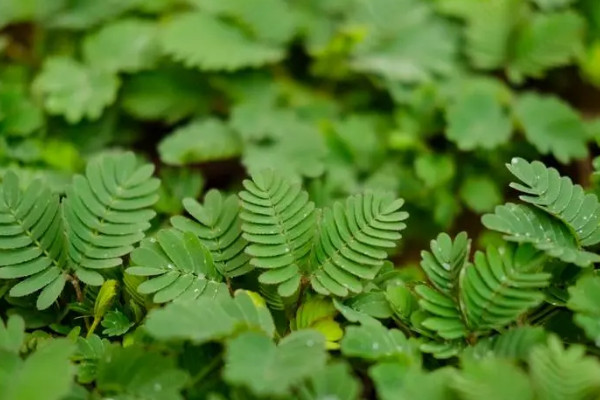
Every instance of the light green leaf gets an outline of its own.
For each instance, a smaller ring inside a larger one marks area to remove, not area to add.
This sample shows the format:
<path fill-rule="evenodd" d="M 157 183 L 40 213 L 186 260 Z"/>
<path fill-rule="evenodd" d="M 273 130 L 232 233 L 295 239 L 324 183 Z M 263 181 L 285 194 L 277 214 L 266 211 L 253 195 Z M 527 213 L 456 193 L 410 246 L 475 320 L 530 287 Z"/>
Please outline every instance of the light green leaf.
<path fill-rule="evenodd" d="M 416 176 L 423 181 L 427 187 L 434 188 L 442 185 L 453 179 L 455 172 L 455 167 L 453 159 L 449 155 L 441 154 L 428 153 L 420 155 L 416 159 L 414 165 Z"/>
<path fill-rule="evenodd" d="M 587 135 L 584 125 L 579 115 L 568 105 L 556 97 L 544 96 L 532 93 L 524 93 L 517 101 L 514 107 L 514 111 L 522 127 L 527 140 L 533 144 L 542 154 L 550 153 L 563 163 L 567 163 L 571 160 L 585 157 L 588 152 L 586 147 Z"/>
<path fill-rule="evenodd" d="M 203 79 L 194 71 L 175 68 L 169 68 L 138 73 L 127 79 L 124 83 L 122 91 L 122 106 L 126 112 L 139 119 L 146 120 L 159 120 L 164 119 L 168 123 L 172 123 L 195 114 L 204 114 L 208 108 L 207 88 Z"/>
<path fill-rule="evenodd" d="M 99 70 L 110 72 L 136 72 L 143 69 L 152 68 L 159 56 L 159 50 L 157 44 L 157 26 L 152 22 L 139 19 L 123 19 L 103 26 L 100 30 L 86 37 L 83 42 L 83 49 L 84 57 L 88 64 Z"/>
<path fill-rule="evenodd" d="M 162 139 L 158 146 L 158 150 L 162 161 L 171 165 L 182 165 L 212 161 L 223 160 L 239 156 L 241 151 L 241 147 L 238 136 L 224 124 L 218 120 L 214 119 L 207 119 L 194 121 L 174 131 Z"/>
<path fill-rule="evenodd" d="M 85 384 L 93 382 L 96 378 L 97 368 L 98 364 L 108 350 L 111 343 L 106 339 L 102 339 L 93 333 L 88 338 L 78 337 L 77 340 L 77 350 L 73 357 L 74 361 L 78 362 L 77 378 L 80 383 Z"/>
<path fill-rule="evenodd" d="M 428 372 L 422 371 L 418 368 L 410 367 L 394 362 L 383 362 L 374 366 L 369 369 L 369 375 L 373 379 L 378 395 L 381 400 L 445 400 L 453 398 L 453 394 L 450 387 L 451 382 L 454 375 L 454 370 L 447 368 L 438 369 L 432 372 Z"/>
<path fill-rule="evenodd" d="M 86 1 L 66 2 L 65 7 L 62 11 L 53 17 L 48 23 L 49 27 L 70 30 L 85 30 L 116 17 L 132 9 L 140 4 L 140 0 L 105 0 L 100 2 L 92 1 Z"/>
<path fill-rule="evenodd" d="M 117 294 L 118 287 L 118 283 L 115 279 L 110 279 L 105 281 L 101 287 L 96 298 L 94 306 L 94 319 L 102 319 L 115 299 L 115 297 Z"/>
<path fill-rule="evenodd" d="M 232 71 L 247 67 L 255 67 L 279 61 L 285 55 L 281 48 L 253 40 L 236 27 L 215 17 L 199 12 L 188 12 L 176 15 L 166 22 L 161 31 L 159 39 L 165 52 L 176 60 L 181 62 L 188 67 L 195 67 L 209 71 L 221 70 Z"/>
<path fill-rule="evenodd" d="M 460 188 L 459 193 L 465 204 L 473 211 L 479 214 L 491 211 L 502 202 L 502 195 L 495 180 L 488 176 L 482 175 L 469 175 L 463 182 Z"/>
<path fill-rule="evenodd" d="M 6 88 L 0 86 L 0 134 L 10 136 L 28 136 L 43 126 L 43 115 L 41 110 L 22 90 L 13 90 Z"/>
<path fill-rule="evenodd" d="M 266 169 L 275 169 L 281 174 L 290 178 L 296 178 L 302 176 L 313 178 L 321 175 L 324 171 L 324 161 L 327 151 L 323 137 L 312 122 L 302 119 L 294 113 L 285 110 L 281 111 L 274 110 L 275 114 L 263 117 L 264 121 L 259 122 L 263 126 L 256 126 L 254 131 L 250 131 L 252 125 L 239 131 L 252 141 L 245 144 L 242 161 L 245 166 L 250 173 L 256 173 Z M 268 113 L 273 109 L 262 109 L 255 112 Z M 271 138 L 274 140 L 257 140 L 265 137 Z"/>
<path fill-rule="evenodd" d="M 14 355 L 4 354 L 0 359 L 0 399 L 5 400 L 59 400 L 69 393 L 75 369 L 69 359 L 74 350 L 74 345 L 66 339 L 54 339 L 45 343 L 24 361 L 20 360 Z"/>
<path fill-rule="evenodd" d="M 358 311 L 379 319 L 384 319 L 392 317 L 393 312 L 387 300 L 384 292 L 374 290 L 372 291 L 359 294 L 348 301 L 348 305 L 352 308 Z"/>
<path fill-rule="evenodd" d="M 391 360 L 396 360 L 406 365 L 420 364 L 420 358 L 414 346 L 406 337 L 402 332 L 396 329 L 388 329 L 378 322 L 374 322 L 357 326 L 348 326 L 341 344 L 342 354 L 348 357 L 356 357 L 365 359 L 370 361 Z"/>
<path fill-rule="evenodd" d="M 128 332 L 130 328 L 135 324 L 129 320 L 127 316 L 120 311 L 114 310 L 106 313 L 103 319 L 101 324 L 104 329 L 102 333 L 110 337 L 115 336 L 121 336 Z"/>
<path fill-rule="evenodd" d="M 19 351 L 25 337 L 25 323 L 22 317 L 17 314 L 14 314 L 7 318 L 6 325 L 0 317 L 0 351 L 3 351 L 18 354 Z"/>
<path fill-rule="evenodd" d="M 573 10 L 563 12 L 549 13 L 536 13 L 529 19 L 516 37 L 511 59 L 508 69 L 508 74 L 512 81 L 519 83 L 523 81 L 525 77 L 542 77 L 545 71 L 551 68 L 567 65 L 582 51 L 585 20 Z"/>
<path fill-rule="evenodd" d="M 491 0 L 479 2 L 462 2 L 466 8 L 467 27 L 465 31 L 467 43 L 466 52 L 472 64 L 477 68 L 489 70 L 501 68 L 509 57 L 510 51 L 511 39 L 515 29 L 527 11 L 527 6 L 522 0 Z"/>
<path fill-rule="evenodd" d="M 96 386 L 97 390 L 106 397 L 116 393 L 118 398 L 127 399 L 170 400 L 184 400 L 180 393 L 189 376 L 183 371 L 177 368 L 175 361 L 171 358 L 135 345 L 123 348 L 115 344 L 106 351 L 98 364 Z"/>
<path fill-rule="evenodd" d="M 257 305 L 248 294 L 241 292 L 234 298 L 225 298 L 221 299 L 203 298 L 191 301 L 170 303 L 164 308 L 151 311 L 146 322 L 145 327 L 150 335 L 163 340 L 189 340 L 198 344 L 209 341 L 222 339 L 227 337 L 239 330 L 259 330 L 272 337 L 275 329 L 273 320 L 269 311 L 264 305 Z"/>
<path fill-rule="evenodd" d="M 326 299 L 315 297 L 305 301 L 298 308 L 296 312 L 295 318 L 290 321 L 290 328 L 292 331 L 304 329 L 312 329 L 318 331 L 325 337 L 326 341 L 325 345 L 327 349 L 339 349 L 339 341 L 343 336 L 343 330 L 339 323 L 334 319 L 337 314 L 337 311 L 332 302 Z"/>
<path fill-rule="evenodd" d="M 570 297 L 566 306 L 575 312 L 574 319 L 575 323 L 583 329 L 588 337 L 598 346 L 600 346 L 600 277 L 592 275 L 588 275 L 579 279 L 576 284 L 568 289 Z"/>
<path fill-rule="evenodd" d="M 327 365 L 324 370 L 321 370 L 315 373 L 309 378 L 307 383 L 300 387 L 299 392 L 299 400 L 325 400 L 329 399 L 344 400 L 358 400 L 360 394 L 361 386 L 358 380 L 352 374 L 349 365 L 340 361 Z"/>
<path fill-rule="evenodd" d="M 352 53 L 351 67 L 356 71 L 373 73 L 390 80 L 411 83 L 427 81 L 437 76 L 446 76 L 455 71 L 457 43 L 457 32 L 442 20 L 436 18 L 428 3 L 411 0 L 394 1 L 388 0 L 376 0 L 368 2 L 358 2 L 349 17 L 348 26 L 362 28 L 368 35 Z"/>
<path fill-rule="evenodd" d="M 446 136 L 462 150 L 472 150 L 477 148 L 492 149 L 508 141 L 512 132 L 512 121 L 503 103 L 508 99 L 507 89 L 497 82 L 492 80 L 476 79 L 462 83 L 465 85 L 446 110 L 447 127 Z"/>
<path fill-rule="evenodd" d="M 453 385 L 456 391 L 460 393 L 462 400 L 478 400 L 482 399 L 497 400 L 515 399 L 524 400 L 534 400 L 534 392 L 531 384 L 527 376 L 523 371 L 512 363 L 504 359 L 487 358 L 479 361 L 472 361 L 464 362 L 462 371 L 456 377 Z"/>
<path fill-rule="evenodd" d="M 585 347 L 581 345 L 573 345 L 568 348 L 564 348 L 563 342 L 553 335 L 548 338 L 547 346 L 538 346 L 531 351 L 529 358 L 530 375 L 534 386 L 540 398 L 550 400 L 580 400 L 596 398 L 600 395 L 600 364 L 596 357 L 585 356 Z"/>
<path fill-rule="evenodd" d="M 57 13 L 64 7 L 67 2 L 66 0 L 47 1 L 45 0 L 8 0 L 0 2 L 0 28 L 12 23 L 19 23 L 29 21 L 42 21 Z"/>
<path fill-rule="evenodd" d="M 50 114 L 63 115 L 69 123 L 78 123 L 84 118 L 92 120 L 98 119 L 106 107 L 115 101 L 119 84 L 119 79 L 115 75 L 79 63 L 72 59 L 64 57 L 50 57 L 45 60 L 41 73 L 37 77 L 33 86 L 44 96 L 44 106 Z"/>
<path fill-rule="evenodd" d="M 295 9 L 289 3 L 278 0 L 257 0 L 250 2 L 243 0 L 187 0 L 202 10 L 220 16 L 229 17 L 236 20 L 240 20 L 243 26 L 248 27 L 258 39 L 277 44 L 287 42 L 295 32 L 296 26 L 296 16 L 294 13 Z"/>
<path fill-rule="evenodd" d="M 320 333 L 310 330 L 300 330 L 292 333 L 284 338 L 276 346 L 268 336 L 255 332 L 247 332 L 240 335 L 227 344 L 224 373 L 224 379 L 231 384 L 244 386 L 250 389 L 256 396 L 281 395 L 289 394 L 289 389 L 311 375 L 324 368 L 326 360 L 325 342 L 324 338 Z M 260 357 L 255 356 L 260 353 Z"/>

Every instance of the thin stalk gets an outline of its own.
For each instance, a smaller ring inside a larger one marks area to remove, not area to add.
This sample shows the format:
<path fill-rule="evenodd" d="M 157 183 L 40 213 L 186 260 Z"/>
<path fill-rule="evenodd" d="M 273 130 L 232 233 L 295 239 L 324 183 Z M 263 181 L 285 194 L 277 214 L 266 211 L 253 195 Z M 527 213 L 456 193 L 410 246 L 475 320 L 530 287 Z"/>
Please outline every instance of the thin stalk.
<path fill-rule="evenodd" d="M 221 353 L 213 358 L 213 359 L 195 374 L 186 386 L 189 388 L 193 387 L 199 382 L 205 378 L 211 373 L 219 366 L 222 361 L 223 357 L 223 353 Z"/>

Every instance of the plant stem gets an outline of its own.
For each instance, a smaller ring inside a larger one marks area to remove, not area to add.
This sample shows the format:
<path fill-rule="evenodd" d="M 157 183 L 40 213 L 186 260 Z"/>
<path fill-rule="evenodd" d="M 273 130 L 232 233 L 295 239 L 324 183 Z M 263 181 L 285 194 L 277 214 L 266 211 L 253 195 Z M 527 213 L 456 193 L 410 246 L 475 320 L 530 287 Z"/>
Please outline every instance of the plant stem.
<path fill-rule="evenodd" d="M 232 285 L 231 279 L 228 277 L 225 278 L 227 287 L 230 294 L 232 296 L 234 295 L 234 291 Z"/>
<path fill-rule="evenodd" d="M 189 388 L 194 386 L 217 368 L 221 362 L 223 357 L 223 353 L 216 356 L 207 364 L 195 374 L 189 382 L 187 386 Z"/>
<path fill-rule="evenodd" d="M 72 285 L 75 291 L 77 301 L 80 303 L 83 303 L 84 299 L 82 291 L 79 283 L 79 279 L 76 277 L 72 275 L 67 275 L 67 278 Z M 90 325 L 89 320 L 87 316 L 84 316 L 84 321 L 86 328 L 89 332 L 91 328 Z"/>
<path fill-rule="evenodd" d="M 294 317 L 301 305 L 307 288 L 309 283 L 308 279 L 304 277 L 302 277 L 299 291 L 298 298 L 296 304 L 295 309 L 293 313 Z"/>
<path fill-rule="evenodd" d="M 75 291 L 77 300 L 79 303 L 83 303 L 83 294 L 80 287 L 78 278 L 74 276 L 70 275 L 68 275 L 68 279 L 72 285 Z"/>
<path fill-rule="evenodd" d="M 101 319 L 99 318 L 94 318 L 92 325 L 88 329 L 87 333 L 86 338 L 88 338 L 93 334 Z"/>

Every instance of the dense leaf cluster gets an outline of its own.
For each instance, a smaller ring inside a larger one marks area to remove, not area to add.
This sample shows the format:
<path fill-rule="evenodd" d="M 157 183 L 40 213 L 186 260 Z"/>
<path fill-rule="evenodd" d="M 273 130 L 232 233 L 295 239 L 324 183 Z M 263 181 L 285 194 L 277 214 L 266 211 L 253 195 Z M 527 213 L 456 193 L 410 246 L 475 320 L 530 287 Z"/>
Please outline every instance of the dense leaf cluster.
<path fill-rule="evenodd" d="M 595 102 L 600 84 L 600 0 L 0 0 L 0 400 L 193 399 L 224 400 L 492 399 L 571 400 L 600 398 L 600 278 L 594 267 L 600 263 L 600 156 L 600 125 Z"/>

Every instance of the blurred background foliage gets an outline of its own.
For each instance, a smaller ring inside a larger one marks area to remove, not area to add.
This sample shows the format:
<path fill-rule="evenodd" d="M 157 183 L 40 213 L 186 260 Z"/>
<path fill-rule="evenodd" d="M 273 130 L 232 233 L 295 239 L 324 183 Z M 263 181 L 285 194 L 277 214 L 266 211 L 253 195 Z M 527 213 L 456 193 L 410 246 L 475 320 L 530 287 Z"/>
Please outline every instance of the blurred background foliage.
<path fill-rule="evenodd" d="M 81 172 L 86 160 L 97 153 L 130 147 L 156 164 L 163 180 L 157 225 L 181 211 L 181 198 L 198 196 L 209 186 L 235 191 L 248 171 L 271 167 L 304 181 L 319 207 L 367 188 L 387 189 L 406 199 L 411 217 L 403 252 L 409 256 L 439 231 L 467 229 L 474 235 L 480 230 L 479 215 L 504 202 L 508 176 L 503 164 L 516 156 L 543 160 L 587 186 L 600 139 L 600 91 L 600 1 L 592 0 L 0 0 L 0 169 L 17 168 L 24 184 L 41 175 L 59 193 L 74 173 Z M 495 239 L 489 236 L 480 238 L 480 243 Z"/>

